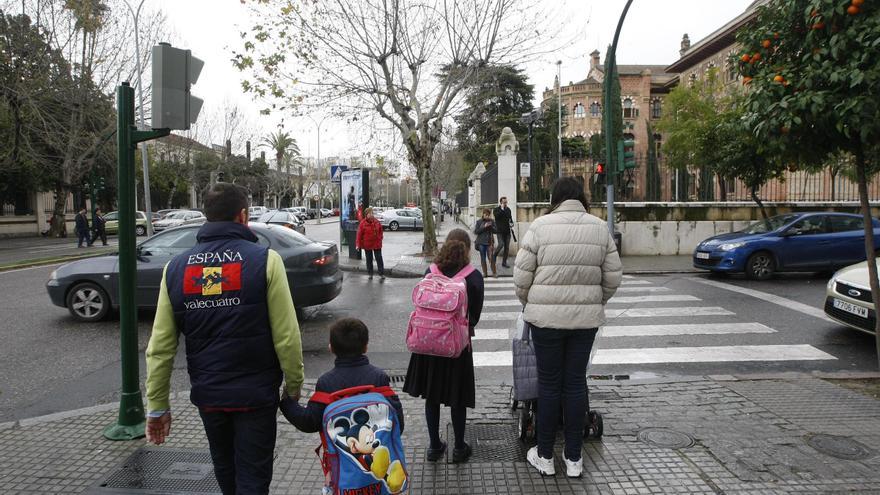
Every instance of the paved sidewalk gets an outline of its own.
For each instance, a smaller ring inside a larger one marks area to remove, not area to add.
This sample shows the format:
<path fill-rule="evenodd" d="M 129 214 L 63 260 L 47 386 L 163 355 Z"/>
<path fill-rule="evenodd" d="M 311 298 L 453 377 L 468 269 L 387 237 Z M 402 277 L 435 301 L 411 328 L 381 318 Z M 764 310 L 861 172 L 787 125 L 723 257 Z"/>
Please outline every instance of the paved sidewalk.
<path fill-rule="evenodd" d="M 570 494 L 579 493 L 637 494 L 880 493 L 880 401 L 814 376 L 786 375 L 767 377 L 702 377 L 668 382 L 592 381 L 591 405 L 605 416 L 605 436 L 601 441 L 591 440 L 584 444 L 585 475 L 576 481 L 562 476 L 542 478 L 523 461 L 526 448 L 516 438 L 515 415 L 508 407 L 509 386 L 502 384 L 479 384 L 477 394 L 478 407 L 469 413 L 468 436 L 475 453 L 469 464 L 429 463 L 423 459 L 427 442 L 421 400 L 403 397 L 407 427 L 404 438 L 411 482 L 411 494 Z M 0 426 L 0 494 L 83 493 L 110 493 L 122 478 L 111 476 L 132 453 L 155 460 L 166 459 L 164 467 L 148 478 L 141 477 L 146 465 L 129 464 L 129 494 L 146 493 L 158 483 L 174 483 L 195 493 L 210 493 L 216 486 L 208 466 L 207 446 L 198 415 L 183 393 L 174 399 L 175 420 L 168 446 L 139 451 L 145 441 L 113 442 L 102 439 L 101 430 L 117 416 L 112 405 Z M 280 419 L 272 494 L 320 493 L 320 466 L 314 452 L 318 436 L 300 433 Z M 171 464 L 167 459 L 181 454 L 197 455 L 200 463 Z M 557 444 L 557 473 L 564 473 L 559 448 Z"/>
<path fill-rule="evenodd" d="M 421 236 L 403 238 L 386 235 L 383 245 L 383 258 L 387 277 L 418 278 L 422 277 L 430 264 L 430 260 L 421 256 Z M 697 273 L 701 271 L 694 268 L 691 256 L 623 256 L 622 261 L 625 273 L 634 274 Z M 366 263 L 364 259 L 358 260 L 348 258 L 348 246 L 341 247 L 340 266 L 344 271 L 355 272 L 366 272 Z M 462 224 L 456 224 L 448 215 L 444 222 L 438 222 L 438 243 L 442 243 L 447 233 L 454 228 L 467 228 Z M 512 277 L 515 256 L 511 256 L 508 262 L 509 269 L 502 267 L 500 258 L 497 264 L 498 277 Z M 476 267 L 480 267 L 480 258 L 477 250 L 472 250 L 471 263 Z"/>
<path fill-rule="evenodd" d="M 91 247 L 76 248 L 77 240 L 75 236 L 64 238 L 25 237 L 7 238 L 0 238 L 0 269 L 38 264 L 52 260 L 67 261 L 81 257 L 95 256 L 116 251 L 118 247 L 118 236 L 108 236 L 108 247 L 100 246 L 100 239 Z"/>

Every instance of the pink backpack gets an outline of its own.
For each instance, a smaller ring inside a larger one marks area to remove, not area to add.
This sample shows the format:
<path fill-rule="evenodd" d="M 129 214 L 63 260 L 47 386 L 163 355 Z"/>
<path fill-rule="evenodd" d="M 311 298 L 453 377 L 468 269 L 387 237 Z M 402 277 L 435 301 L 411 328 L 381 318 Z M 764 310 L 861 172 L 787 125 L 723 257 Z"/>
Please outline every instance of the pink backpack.
<path fill-rule="evenodd" d="M 467 294 L 465 278 L 475 269 L 469 264 L 451 278 L 445 276 L 436 265 L 432 263 L 429 273 L 417 284 L 412 293 L 412 299 L 415 309 L 411 314 L 408 326 L 406 341 L 408 349 L 413 353 L 443 357 L 456 358 L 470 344 Z"/>

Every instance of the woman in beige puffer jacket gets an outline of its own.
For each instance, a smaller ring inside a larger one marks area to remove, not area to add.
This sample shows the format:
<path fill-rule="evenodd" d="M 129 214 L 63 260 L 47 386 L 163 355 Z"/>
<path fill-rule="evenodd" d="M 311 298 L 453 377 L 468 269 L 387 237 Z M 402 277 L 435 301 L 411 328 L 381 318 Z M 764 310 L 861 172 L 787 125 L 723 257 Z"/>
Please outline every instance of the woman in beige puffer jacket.
<path fill-rule="evenodd" d="M 589 214 L 582 184 L 572 178 L 562 178 L 555 183 L 552 191 L 550 212 L 534 221 L 519 246 L 514 273 L 517 296 L 524 305 L 524 319 L 530 326 L 538 365 L 539 393 L 537 412 L 537 445 L 528 452 L 528 462 L 544 475 L 556 474 L 552 457 L 561 404 L 565 428 L 565 463 L 568 476 L 579 477 L 582 472 L 581 452 L 585 417 L 589 409 L 586 382 L 586 373 L 590 352 L 599 327 L 604 324 L 604 307 L 621 283 L 622 267 L 616 247 L 604 221 Z"/>

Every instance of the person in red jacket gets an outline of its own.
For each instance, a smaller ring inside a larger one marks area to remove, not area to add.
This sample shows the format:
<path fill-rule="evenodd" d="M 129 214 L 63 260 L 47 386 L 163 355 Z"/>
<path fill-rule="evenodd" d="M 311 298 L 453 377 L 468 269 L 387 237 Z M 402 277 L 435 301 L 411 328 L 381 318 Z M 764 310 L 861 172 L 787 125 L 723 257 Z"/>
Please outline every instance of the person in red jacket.
<path fill-rule="evenodd" d="M 374 217 L 372 208 L 366 208 L 364 211 L 364 220 L 360 222 L 356 238 L 356 249 L 363 249 L 366 253 L 366 262 L 369 279 L 373 279 L 373 257 L 375 256 L 376 261 L 380 278 L 384 279 L 384 264 L 381 251 L 382 247 L 383 231 L 381 223 Z"/>

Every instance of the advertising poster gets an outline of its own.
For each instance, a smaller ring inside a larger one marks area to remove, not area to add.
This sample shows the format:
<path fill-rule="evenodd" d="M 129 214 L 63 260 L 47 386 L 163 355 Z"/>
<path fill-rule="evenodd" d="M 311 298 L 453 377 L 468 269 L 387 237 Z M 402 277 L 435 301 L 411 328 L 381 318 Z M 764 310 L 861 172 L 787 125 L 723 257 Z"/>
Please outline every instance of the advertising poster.
<path fill-rule="evenodd" d="M 358 221 L 358 208 L 361 203 L 363 198 L 362 193 L 363 184 L 362 183 L 362 170 L 347 170 L 341 172 L 341 207 L 340 211 L 341 221 L 343 225 L 348 221 Z"/>

